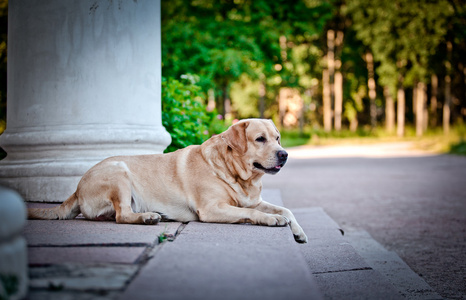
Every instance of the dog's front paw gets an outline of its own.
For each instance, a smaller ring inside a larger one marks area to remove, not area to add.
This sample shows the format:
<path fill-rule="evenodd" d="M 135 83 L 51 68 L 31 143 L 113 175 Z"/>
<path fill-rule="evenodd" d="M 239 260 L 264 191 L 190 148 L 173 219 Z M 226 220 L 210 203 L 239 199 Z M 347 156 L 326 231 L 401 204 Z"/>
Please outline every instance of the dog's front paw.
<path fill-rule="evenodd" d="M 147 225 L 156 225 L 161 220 L 161 216 L 160 215 L 156 213 L 149 212 L 147 213 L 143 213 L 141 217 L 142 217 L 143 223 Z"/>
<path fill-rule="evenodd" d="M 269 217 L 267 221 L 267 225 L 270 226 L 282 226 L 280 227 L 286 226 L 289 224 L 289 220 L 285 217 L 281 215 L 276 214 L 274 215 L 269 215 Z"/>
<path fill-rule="evenodd" d="M 299 243 L 307 243 L 308 241 L 308 239 L 305 233 L 303 232 L 299 234 L 293 234 L 295 241 Z"/>

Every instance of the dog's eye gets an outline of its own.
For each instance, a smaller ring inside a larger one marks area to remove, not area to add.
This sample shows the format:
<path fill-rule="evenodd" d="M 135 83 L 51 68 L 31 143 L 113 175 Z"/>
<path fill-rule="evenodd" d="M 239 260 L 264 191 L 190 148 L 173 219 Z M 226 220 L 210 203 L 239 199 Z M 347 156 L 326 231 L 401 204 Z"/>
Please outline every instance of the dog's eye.
<path fill-rule="evenodd" d="M 263 136 L 259 137 L 256 139 L 256 142 L 261 142 L 261 143 L 266 141 L 265 137 L 261 137 Z"/>
<path fill-rule="evenodd" d="M 281 145 L 280 141 L 280 137 L 277 137 L 276 139 L 279 145 Z"/>

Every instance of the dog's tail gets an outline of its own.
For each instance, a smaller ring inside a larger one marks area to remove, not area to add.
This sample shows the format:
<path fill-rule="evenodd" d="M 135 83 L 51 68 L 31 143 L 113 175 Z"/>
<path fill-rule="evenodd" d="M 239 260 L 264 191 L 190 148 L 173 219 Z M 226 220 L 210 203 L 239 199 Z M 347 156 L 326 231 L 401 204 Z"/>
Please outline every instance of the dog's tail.
<path fill-rule="evenodd" d="M 56 220 L 57 219 L 73 219 L 80 213 L 80 209 L 76 193 L 73 193 L 67 200 L 60 205 L 56 206 L 52 208 L 28 208 L 28 219 Z"/>

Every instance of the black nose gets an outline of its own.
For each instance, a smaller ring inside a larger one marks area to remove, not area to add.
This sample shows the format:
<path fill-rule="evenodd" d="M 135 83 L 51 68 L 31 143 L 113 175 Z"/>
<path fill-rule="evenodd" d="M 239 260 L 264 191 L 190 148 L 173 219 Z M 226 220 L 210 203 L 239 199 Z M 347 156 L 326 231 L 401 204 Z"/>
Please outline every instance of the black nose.
<path fill-rule="evenodd" d="M 285 161 L 287 160 L 288 154 L 286 151 L 282 150 L 281 150 L 277 152 L 277 156 L 280 161 Z"/>

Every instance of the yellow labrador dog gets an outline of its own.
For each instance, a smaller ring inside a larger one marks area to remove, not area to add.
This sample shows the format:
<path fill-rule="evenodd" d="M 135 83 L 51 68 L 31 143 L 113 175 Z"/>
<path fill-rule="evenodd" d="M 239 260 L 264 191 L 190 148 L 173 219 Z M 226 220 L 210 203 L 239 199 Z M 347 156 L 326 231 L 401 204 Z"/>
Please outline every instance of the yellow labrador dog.
<path fill-rule="evenodd" d="M 226 131 L 209 139 L 201 145 L 191 146 L 169 154 L 111 157 L 100 162 L 85 173 L 78 185 L 76 192 L 59 206 L 47 209 L 29 209 L 29 219 L 73 219 L 81 212 L 87 219 L 115 219 L 117 223 L 142 224 L 157 224 L 162 218 L 184 222 L 199 220 L 203 222 L 232 223 L 248 223 L 272 226 L 285 226 L 289 224 L 296 241 L 300 243 L 307 243 L 307 237 L 293 215 L 288 209 L 270 204 L 262 200 L 261 195 L 262 184 L 261 179 L 264 174 L 277 174 L 286 163 L 288 154 L 280 145 L 280 135 L 272 121 L 260 119 L 247 119 L 234 124 Z"/>

